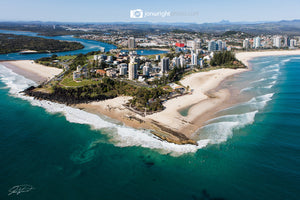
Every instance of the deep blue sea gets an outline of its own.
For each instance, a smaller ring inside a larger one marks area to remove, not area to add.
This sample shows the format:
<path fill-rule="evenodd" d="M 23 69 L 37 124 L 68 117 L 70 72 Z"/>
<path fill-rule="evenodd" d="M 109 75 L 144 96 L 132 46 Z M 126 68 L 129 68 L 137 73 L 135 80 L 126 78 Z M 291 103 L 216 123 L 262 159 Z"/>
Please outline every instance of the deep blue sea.
<path fill-rule="evenodd" d="M 1 162 L 0 175 L 0 199 L 38 200 L 43 199 L 70 199 L 74 200 L 93 199 L 189 199 L 193 200 L 212 199 L 243 200 L 300 200 L 300 56 L 283 56 L 279 57 L 263 57 L 252 60 L 252 70 L 235 76 L 223 84 L 224 87 L 229 87 L 238 92 L 239 103 L 216 114 L 216 117 L 195 133 L 199 146 L 187 145 L 176 145 L 161 141 L 153 136 L 148 131 L 131 129 L 104 117 L 100 117 L 71 107 L 46 101 L 40 101 L 21 95 L 20 91 L 35 83 L 0 65 L 0 158 Z M 18 186 L 27 184 L 27 190 L 21 190 Z"/>

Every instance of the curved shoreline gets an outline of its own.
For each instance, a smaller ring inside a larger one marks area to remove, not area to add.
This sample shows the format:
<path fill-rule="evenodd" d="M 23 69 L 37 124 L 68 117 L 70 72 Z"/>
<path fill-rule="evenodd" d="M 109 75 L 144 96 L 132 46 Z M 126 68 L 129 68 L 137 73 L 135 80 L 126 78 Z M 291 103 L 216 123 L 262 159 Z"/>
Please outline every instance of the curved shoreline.
<path fill-rule="evenodd" d="M 196 141 L 194 140 L 196 132 L 205 124 L 205 122 L 215 117 L 217 112 L 236 104 L 239 103 L 235 97 L 239 93 L 236 91 L 232 91 L 231 88 L 223 88 L 223 83 L 238 74 L 251 70 L 251 66 L 249 61 L 257 57 L 272 56 L 300 55 L 300 50 L 292 50 L 288 51 L 276 51 L 254 52 L 243 52 L 236 55 L 237 59 L 244 63 L 249 68 L 240 70 L 228 69 L 232 72 L 224 76 L 223 73 L 221 80 L 211 87 L 205 89 L 202 94 L 202 99 L 195 102 L 190 101 L 176 109 L 177 104 L 182 103 L 182 97 L 180 97 L 167 101 L 165 105 L 167 108 L 163 111 L 156 113 L 151 116 L 142 117 L 123 108 L 116 105 L 112 107 L 109 111 L 105 111 L 105 109 L 113 100 L 106 100 L 105 103 L 101 102 L 96 102 L 88 104 L 81 104 L 76 106 L 76 107 L 95 114 L 103 114 L 121 122 L 128 126 L 139 129 L 148 129 L 152 130 L 156 133 L 155 135 L 165 140 L 178 144 L 185 144 L 186 140 L 182 140 L 174 135 L 161 130 L 161 126 L 184 135 L 195 143 Z M 190 76 L 196 76 L 200 73 L 202 78 L 209 73 L 217 73 L 224 68 L 207 72 L 201 72 L 189 75 Z M 190 107 L 187 117 L 180 115 L 179 111 L 183 108 Z M 123 116 L 133 115 L 135 118 L 128 118 Z M 213 97 L 217 95 L 217 99 Z M 206 109 L 202 110 L 204 106 Z"/>
<path fill-rule="evenodd" d="M 206 82 L 208 77 L 209 79 L 208 83 L 204 86 L 206 88 L 198 88 L 193 95 L 187 95 L 169 100 L 165 103 L 166 109 L 162 111 L 145 117 L 138 115 L 127 109 L 123 106 L 130 97 L 119 97 L 103 101 L 76 105 L 76 108 L 82 109 L 88 112 L 92 112 L 93 114 L 104 115 L 121 122 L 128 126 L 138 129 L 145 129 L 152 130 L 152 133 L 164 140 L 177 144 L 197 144 L 197 141 L 193 140 L 193 133 L 200 128 L 199 124 L 203 124 L 206 120 L 202 121 L 202 116 L 208 113 L 210 114 L 214 114 L 216 109 L 221 109 L 224 102 L 228 99 L 230 99 L 229 91 L 223 89 L 216 91 L 219 87 L 221 83 L 234 75 L 247 71 L 249 69 L 240 69 L 236 70 L 230 69 L 219 69 L 206 72 L 201 72 L 189 75 L 190 76 L 185 77 L 186 82 L 184 85 L 190 83 L 190 79 L 194 80 L 197 85 L 199 78 L 201 82 Z M 182 115 L 177 111 L 186 106 L 191 106 L 191 110 L 186 117 Z M 213 92 L 218 97 L 216 98 L 212 97 L 212 94 L 208 95 L 207 93 Z"/>
<path fill-rule="evenodd" d="M 223 84 L 237 74 L 251 70 L 251 66 L 249 65 L 249 61 L 257 57 L 272 56 L 300 55 L 300 50 L 294 51 L 278 51 L 256 52 L 247 52 L 237 53 L 236 57 L 246 65 L 249 69 L 221 69 L 204 72 L 200 72 L 189 75 L 180 81 L 185 86 L 189 85 L 194 91 L 192 95 L 187 95 L 168 100 L 165 104 L 166 109 L 158 113 L 143 117 L 127 109 L 123 106 L 131 97 L 118 97 L 113 99 L 85 104 L 78 104 L 73 106 L 79 108 L 91 113 L 103 116 L 104 115 L 128 126 L 138 129 L 146 129 L 151 130 L 153 134 L 169 142 L 177 144 L 193 144 L 197 145 L 197 141 L 193 140 L 198 129 L 200 129 L 208 120 L 213 118 L 217 112 L 238 103 L 235 97 L 236 93 L 229 88 L 224 88 Z M 14 63 L 8 62 L 20 71 L 14 72 L 26 71 L 22 75 L 28 78 L 34 74 L 39 77 L 44 79 L 48 76 L 42 73 L 42 69 L 46 66 L 40 66 L 33 71 L 17 66 Z M 182 108 L 186 108 L 190 106 L 187 116 L 182 116 L 179 112 Z"/>
<path fill-rule="evenodd" d="M 14 72 L 34 81 L 39 84 L 52 78 L 62 72 L 64 70 L 58 68 L 50 67 L 35 63 L 33 60 L 11 60 L 9 61 L 0 61 L 0 65 L 1 64 L 10 69 Z"/>

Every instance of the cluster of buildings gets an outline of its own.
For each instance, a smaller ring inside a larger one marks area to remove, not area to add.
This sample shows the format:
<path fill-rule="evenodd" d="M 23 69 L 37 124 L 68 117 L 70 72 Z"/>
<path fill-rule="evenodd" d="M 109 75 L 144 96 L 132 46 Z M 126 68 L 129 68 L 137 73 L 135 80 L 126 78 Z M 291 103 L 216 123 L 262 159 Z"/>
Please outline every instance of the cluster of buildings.
<path fill-rule="evenodd" d="M 185 49 L 194 50 L 196 53 L 199 49 L 206 50 L 210 52 L 226 50 L 237 49 L 241 49 L 274 48 L 294 48 L 299 46 L 300 37 L 294 36 L 293 37 L 284 35 L 262 35 L 252 38 L 252 36 L 246 33 L 240 32 L 236 32 L 235 34 L 213 35 L 209 34 L 172 32 L 159 33 L 155 34 L 155 33 L 148 34 L 144 36 L 135 36 L 127 32 L 120 31 L 114 34 L 110 34 L 94 35 L 92 34 L 79 36 L 86 39 L 91 39 L 110 42 L 122 47 L 130 49 L 141 48 L 150 48 L 154 47 L 165 48 L 172 48 L 175 46 L 177 51 L 178 49 L 180 51 Z"/>
<path fill-rule="evenodd" d="M 208 51 L 212 52 L 215 51 L 220 51 L 227 50 L 226 42 L 221 40 L 216 40 L 218 41 L 212 40 L 208 42 Z"/>
<path fill-rule="evenodd" d="M 135 80 L 144 81 L 145 79 L 150 80 L 164 75 L 168 75 L 169 71 L 176 67 L 188 70 L 195 68 L 195 67 L 200 68 L 206 67 L 216 51 L 223 51 L 235 49 L 241 49 L 278 48 L 296 48 L 299 43 L 300 37 L 293 37 L 278 35 L 261 35 L 250 39 L 249 34 L 237 32 L 233 34 L 215 36 L 207 35 L 202 35 L 200 39 L 200 34 L 182 33 L 176 33 L 170 32 L 156 35 L 150 34 L 145 36 L 135 37 L 124 34 L 106 35 L 99 36 L 101 40 L 106 39 L 114 42 L 122 46 L 127 48 L 132 51 L 127 52 L 119 49 L 114 49 L 110 51 L 110 55 L 103 54 L 99 55 L 94 55 L 94 61 L 100 64 L 105 63 L 105 67 L 101 67 L 101 69 L 96 69 L 96 74 L 102 76 L 126 78 L 130 80 Z M 161 58 L 160 55 L 156 55 L 156 57 L 151 59 L 147 57 L 137 55 L 134 49 L 144 47 L 166 47 L 175 49 L 175 54 L 169 57 L 165 57 Z M 83 77 L 87 76 L 85 70 L 79 67 L 73 74 L 73 78 Z M 99 37 L 92 35 L 85 35 L 85 37 Z"/>
<path fill-rule="evenodd" d="M 291 38 L 288 36 L 275 35 L 273 36 L 258 36 L 252 39 L 246 38 L 243 42 L 243 48 L 247 50 L 247 49 L 254 48 L 254 49 L 261 48 L 288 48 L 292 49 L 297 47 L 297 39 L 295 38 Z"/>
<path fill-rule="evenodd" d="M 204 67 L 204 60 L 210 60 L 214 53 L 210 53 L 203 57 L 202 54 L 196 53 L 193 49 L 187 53 L 180 53 L 180 55 L 172 58 L 166 57 L 161 58 L 161 55 L 156 55 L 155 58 L 150 59 L 149 57 L 141 56 L 137 55 L 136 51 L 130 51 L 129 53 L 120 51 L 113 56 L 109 56 L 104 54 L 98 55 L 94 55 L 93 62 L 98 62 L 98 66 L 102 69 L 96 69 L 90 72 L 96 74 L 100 76 L 107 76 L 112 78 L 117 77 L 126 78 L 130 80 L 137 80 L 142 82 L 146 80 L 151 81 L 164 75 L 168 77 L 168 72 L 176 67 L 178 68 L 182 68 L 186 70 L 190 70 L 196 67 L 200 68 Z M 74 80 L 81 77 L 87 77 L 82 75 L 80 66 L 74 73 L 73 76 Z M 105 67 L 106 68 L 100 67 L 102 62 L 106 62 Z"/>

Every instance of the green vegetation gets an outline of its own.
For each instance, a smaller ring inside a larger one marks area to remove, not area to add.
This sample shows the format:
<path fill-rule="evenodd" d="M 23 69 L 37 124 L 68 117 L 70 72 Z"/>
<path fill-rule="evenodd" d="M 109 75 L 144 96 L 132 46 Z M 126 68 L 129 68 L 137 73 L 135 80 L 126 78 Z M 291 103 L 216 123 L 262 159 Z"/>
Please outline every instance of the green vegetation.
<path fill-rule="evenodd" d="M 21 35 L 5 34 L 0 34 L 0 54 L 3 54 L 19 52 L 25 50 L 33 50 L 39 52 L 37 53 L 42 53 L 50 51 L 51 52 L 56 52 L 71 51 L 84 48 L 85 47 L 81 44 L 77 42 L 72 42 L 60 41 L 51 39 L 47 39 L 38 37 L 25 36 Z"/>
<path fill-rule="evenodd" d="M 80 54 L 72 56 L 59 56 L 54 55 L 51 57 L 42 58 L 35 61 L 37 62 L 53 66 L 53 61 L 57 60 L 61 62 L 68 63 L 69 68 L 62 79 L 58 81 L 53 81 L 47 85 L 43 85 L 37 88 L 29 88 L 26 93 L 37 98 L 45 99 L 55 101 L 62 103 L 71 104 L 82 103 L 91 101 L 95 101 L 113 98 L 121 95 L 132 96 L 133 98 L 128 105 L 138 111 L 144 112 L 146 107 L 146 112 L 155 112 L 163 109 L 162 101 L 161 98 L 167 99 L 169 92 L 162 89 L 162 86 L 171 81 L 165 76 L 157 81 L 159 81 L 158 87 L 152 88 L 143 87 L 130 81 L 124 81 L 116 79 L 111 79 L 107 77 L 97 78 L 94 74 L 89 72 L 88 78 L 83 78 L 79 81 L 73 81 L 72 72 L 77 69 L 77 65 L 86 66 L 88 70 L 98 68 L 104 68 L 105 66 L 99 65 L 92 62 L 93 58 L 93 55 L 101 53 L 98 51 L 90 52 L 86 54 Z M 174 68 L 170 73 L 169 77 L 173 80 L 177 80 L 180 79 L 180 72 L 178 68 Z"/>
<path fill-rule="evenodd" d="M 167 94 L 165 91 L 160 88 L 155 88 L 151 89 L 139 87 L 134 93 L 134 97 L 130 102 L 132 107 L 135 107 L 135 109 L 143 112 L 146 107 L 147 111 L 158 111 L 163 109 L 163 107 L 161 103 L 160 97 Z"/>
<path fill-rule="evenodd" d="M 26 91 L 26 93 L 37 98 L 45 99 L 68 104 L 86 103 L 86 102 L 103 100 L 113 98 L 124 95 L 133 97 L 130 101 L 127 106 L 132 108 L 137 111 L 142 112 L 153 112 L 162 110 L 163 108 L 162 102 L 177 95 L 181 95 L 185 94 L 185 90 L 179 90 L 175 92 L 166 84 L 171 83 L 179 83 L 183 76 L 196 72 L 216 69 L 222 67 L 228 67 L 233 68 L 244 67 L 241 63 L 236 60 L 235 55 L 231 52 L 226 51 L 222 52 L 216 52 L 211 62 L 211 67 L 205 67 L 200 69 L 200 67 L 185 69 L 185 67 L 175 67 L 166 74 L 164 74 L 159 78 L 147 82 L 148 84 L 146 87 L 142 84 L 138 84 L 129 80 L 113 79 L 106 77 L 96 76 L 95 69 L 102 69 L 107 67 L 108 63 L 96 63 L 93 59 L 93 54 L 99 54 L 99 51 L 85 54 L 80 54 L 72 56 L 63 56 L 59 57 L 55 55 L 51 57 L 38 59 L 37 62 L 42 63 L 47 63 L 51 65 L 58 63 L 65 66 L 65 71 L 63 76 L 46 85 L 41 86 L 38 88 L 31 88 Z M 72 73 L 79 65 L 86 67 L 88 72 L 87 76 L 76 81 L 73 80 Z M 180 56 L 175 53 L 168 53 L 163 55 L 165 55 L 169 57 Z"/>
<path fill-rule="evenodd" d="M 91 79 L 83 79 L 77 82 L 73 80 L 72 74 L 71 73 L 67 75 L 66 75 L 62 81 L 61 80 L 60 85 L 67 87 L 77 87 L 89 85 L 98 83 L 96 82 L 98 81 Z"/>
<path fill-rule="evenodd" d="M 215 52 L 214 56 L 213 57 L 210 62 L 210 65 L 214 67 L 215 66 L 221 66 L 227 68 L 243 68 L 245 67 L 242 63 L 237 60 L 234 53 L 229 51 L 224 51 L 220 52 Z"/>
<path fill-rule="evenodd" d="M 103 100 L 113 98 L 122 95 L 133 96 L 133 98 L 130 102 L 130 106 L 139 111 L 144 111 L 146 107 L 148 111 L 156 111 L 164 109 L 161 103 L 160 97 L 168 94 L 161 88 L 148 88 L 138 87 L 119 80 L 112 79 L 105 77 L 101 81 L 90 83 L 86 85 L 77 87 L 64 87 L 56 84 L 51 92 L 43 92 L 43 88 L 36 88 L 32 87 L 25 90 L 26 94 L 33 96 L 37 98 L 50 100 L 68 104 L 84 103 L 85 102 Z"/>
<path fill-rule="evenodd" d="M 75 55 L 67 55 L 65 56 L 60 56 L 55 58 L 60 61 L 65 61 L 73 59 L 77 56 Z"/>

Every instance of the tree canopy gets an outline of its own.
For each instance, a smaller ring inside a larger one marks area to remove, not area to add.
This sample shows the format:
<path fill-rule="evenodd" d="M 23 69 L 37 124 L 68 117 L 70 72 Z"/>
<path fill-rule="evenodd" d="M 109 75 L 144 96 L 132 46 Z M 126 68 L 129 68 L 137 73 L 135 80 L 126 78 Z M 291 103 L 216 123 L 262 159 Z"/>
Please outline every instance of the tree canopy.
<path fill-rule="evenodd" d="M 25 50 L 34 50 L 38 52 L 39 53 L 43 53 L 49 51 L 53 53 L 53 52 L 57 52 L 70 51 L 84 48 L 85 47 L 81 44 L 77 42 L 73 42 L 61 41 L 52 39 L 48 39 L 37 37 L 26 36 L 22 35 L 6 34 L 0 34 L 0 54 L 3 54 L 19 52 Z"/>

